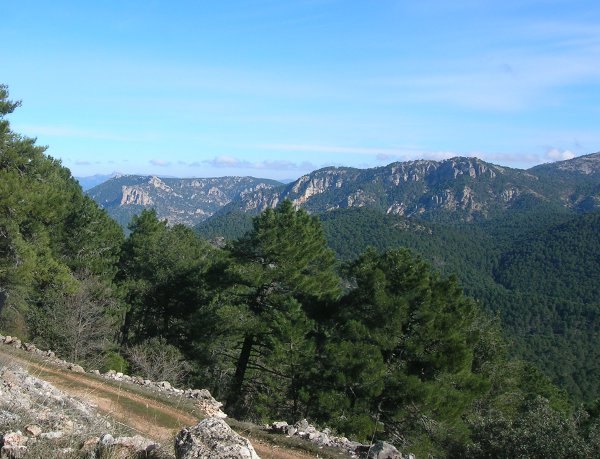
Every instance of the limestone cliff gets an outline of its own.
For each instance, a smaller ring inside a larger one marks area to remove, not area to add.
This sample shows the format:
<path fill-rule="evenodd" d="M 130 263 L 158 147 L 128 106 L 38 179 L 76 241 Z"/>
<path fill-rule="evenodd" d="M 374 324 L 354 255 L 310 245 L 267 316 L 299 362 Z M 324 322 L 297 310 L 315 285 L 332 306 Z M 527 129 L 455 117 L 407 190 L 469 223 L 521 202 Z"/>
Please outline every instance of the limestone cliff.
<path fill-rule="evenodd" d="M 339 168 L 331 167 L 318 170 L 303 176 L 285 187 L 245 194 L 228 206 L 223 212 L 231 210 L 254 213 L 276 205 L 283 199 L 289 199 L 296 205 L 314 213 L 321 213 L 343 208 L 368 207 L 390 214 L 439 220 L 469 221 L 485 219 L 498 215 L 529 200 L 541 202 L 553 202 L 557 205 L 568 206 L 577 205 L 561 187 L 568 183 L 550 184 L 545 176 L 529 171 L 503 167 L 488 163 L 476 158 L 457 157 L 442 161 L 423 160 L 394 163 L 384 167 L 369 169 Z M 586 173 L 595 162 L 588 158 L 576 168 Z M 580 202 L 587 198 L 587 206 L 596 206 L 598 201 L 583 194 L 576 199 Z M 569 165 L 560 165 L 563 170 Z"/>
<path fill-rule="evenodd" d="M 282 185 L 278 182 L 266 179 L 257 179 L 250 177 L 196 178 L 188 179 L 162 178 L 155 176 L 135 176 L 130 175 L 116 177 L 90 190 L 88 194 L 125 227 L 133 216 L 145 208 L 155 208 L 159 218 L 167 220 L 171 225 L 179 223 L 192 226 L 208 218 L 221 208 L 234 200 L 252 193 L 260 193 Z"/>

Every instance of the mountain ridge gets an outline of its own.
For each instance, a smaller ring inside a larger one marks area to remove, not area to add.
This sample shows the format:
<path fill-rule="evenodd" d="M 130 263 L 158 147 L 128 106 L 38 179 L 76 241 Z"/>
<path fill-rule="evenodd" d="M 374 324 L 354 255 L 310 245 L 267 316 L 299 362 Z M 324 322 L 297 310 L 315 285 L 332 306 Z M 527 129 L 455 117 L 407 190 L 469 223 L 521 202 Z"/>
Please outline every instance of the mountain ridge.
<path fill-rule="evenodd" d="M 421 160 L 394 163 L 376 168 L 362 169 L 339 167 L 330 167 L 316 170 L 281 188 L 271 189 L 249 194 L 221 209 L 218 213 L 226 213 L 235 210 L 254 214 L 276 205 L 284 199 L 289 199 L 298 207 L 302 207 L 313 213 L 322 213 L 341 208 L 360 207 L 373 207 L 385 213 L 443 221 L 449 219 L 464 221 L 485 220 L 498 215 L 529 200 L 541 204 L 548 202 L 575 209 L 580 205 L 588 209 L 600 207 L 600 194 L 598 189 L 585 190 L 600 172 L 600 152 L 584 157 L 583 166 L 573 165 L 579 158 L 562 162 L 556 167 L 544 165 L 527 170 L 510 168 L 489 163 L 478 158 L 456 157 L 441 161 Z M 580 169 L 586 172 L 584 180 L 574 171 Z M 557 175 L 562 178 L 556 183 Z"/>
<path fill-rule="evenodd" d="M 296 207 L 302 207 L 310 213 L 319 214 L 338 209 L 368 207 L 384 213 L 440 222 L 474 222 L 494 219 L 513 211 L 520 211 L 551 206 L 575 212 L 600 209 L 600 153 L 594 153 L 569 160 L 545 164 L 528 169 L 519 169 L 493 164 L 474 157 L 456 157 L 440 161 L 430 160 L 416 160 L 392 163 L 374 168 L 328 167 L 315 170 L 287 184 L 273 180 L 250 177 L 172 178 L 154 176 L 128 175 L 114 178 L 89 190 L 88 194 L 124 227 L 132 217 L 145 208 L 156 208 L 159 218 L 168 220 L 169 224 L 181 223 L 192 227 L 214 216 L 221 216 L 235 211 L 255 215 L 268 208 L 272 208 L 285 199 L 291 200 Z"/>
<path fill-rule="evenodd" d="M 139 213 L 145 208 L 155 208 L 159 218 L 165 219 L 171 224 L 181 224 L 193 226 L 213 215 L 219 209 L 233 200 L 241 197 L 250 192 L 283 185 L 275 180 L 233 176 L 217 178 L 175 178 L 159 177 L 155 175 L 123 175 L 109 180 L 91 189 L 87 193 L 116 220 L 125 228 L 133 216 Z"/>

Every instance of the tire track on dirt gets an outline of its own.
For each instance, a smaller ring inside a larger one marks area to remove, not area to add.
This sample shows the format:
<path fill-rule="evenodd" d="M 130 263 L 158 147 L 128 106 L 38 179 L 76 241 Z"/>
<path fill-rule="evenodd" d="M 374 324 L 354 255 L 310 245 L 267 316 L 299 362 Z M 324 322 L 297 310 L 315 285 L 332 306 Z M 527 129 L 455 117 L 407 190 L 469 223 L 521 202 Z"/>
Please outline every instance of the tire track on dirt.
<path fill-rule="evenodd" d="M 13 350 L 6 352 L 0 347 L 0 353 L 5 353 L 12 360 L 26 368 L 37 377 L 47 381 L 67 393 L 97 406 L 98 410 L 140 434 L 166 445 L 171 443 L 175 435 L 182 427 L 196 424 L 202 417 L 199 412 L 193 413 L 191 408 L 177 408 L 153 398 L 133 391 L 124 385 L 116 385 L 85 373 L 76 373 L 44 361 L 35 361 L 28 354 L 27 358 L 19 356 Z M 255 449 L 262 459 L 312 459 L 320 456 L 305 452 L 284 448 L 253 437 L 250 432 L 238 432 L 250 439 Z"/>

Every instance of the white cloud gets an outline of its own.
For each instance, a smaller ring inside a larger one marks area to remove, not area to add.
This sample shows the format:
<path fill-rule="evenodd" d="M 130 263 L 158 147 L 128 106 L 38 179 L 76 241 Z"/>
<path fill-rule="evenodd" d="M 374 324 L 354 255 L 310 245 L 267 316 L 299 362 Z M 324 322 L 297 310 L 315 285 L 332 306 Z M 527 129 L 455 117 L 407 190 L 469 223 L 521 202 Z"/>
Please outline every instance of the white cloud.
<path fill-rule="evenodd" d="M 316 166 L 309 162 L 304 162 L 298 163 L 285 160 L 266 160 L 254 162 L 244 160 L 231 156 L 223 155 L 225 156 L 219 156 L 209 160 L 202 161 L 202 164 L 197 162 L 190 163 L 190 166 L 194 166 L 207 165 L 212 167 L 221 168 L 255 169 L 256 170 L 312 170 L 316 168 Z"/>
<path fill-rule="evenodd" d="M 210 160 L 204 160 L 203 163 L 209 165 L 213 167 L 223 167 L 227 168 L 240 167 L 248 167 L 248 163 L 232 156 L 223 155 L 214 158 Z"/>
<path fill-rule="evenodd" d="M 267 150 L 299 152 L 322 153 L 345 154 L 352 154 L 378 156 L 384 155 L 395 156 L 401 155 L 401 150 L 398 149 L 386 148 L 350 147 L 344 146 L 320 145 L 306 144 L 263 144 L 256 147 Z"/>
<path fill-rule="evenodd" d="M 547 160 L 552 161 L 560 161 L 572 159 L 576 156 L 572 151 L 568 150 L 561 150 L 557 148 L 552 148 L 547 151 L 546 156 Z"/>
<path fill-rule="evenodd" d="M 160 159 L 153 159 L 149 161 L 150 163 L 151 164 L 158 167 L 168 167 L 171 163 L 167 161 Z"/>

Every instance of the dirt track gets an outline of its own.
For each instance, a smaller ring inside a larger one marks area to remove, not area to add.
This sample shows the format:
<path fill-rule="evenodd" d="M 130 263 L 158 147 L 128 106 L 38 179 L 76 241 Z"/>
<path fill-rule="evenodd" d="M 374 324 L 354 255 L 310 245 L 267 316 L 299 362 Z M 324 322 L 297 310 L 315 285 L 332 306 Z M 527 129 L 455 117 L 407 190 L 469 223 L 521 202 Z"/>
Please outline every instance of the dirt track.
<path fill-rule="evenodd" d="M 151 438 L 163 444 L 169 444 L 178 430 L 185 426 L 197 424 L 200 414 L 195 412 L 188 399 L 173 403 L 162 402 L 157 398 L 145 395 L 138 390 L 134 391 L 127 385 L 81 373 L 77 373 L 40 361 L 33 361 L 29 354 L 17 352 L 0 345 L 0 354 L 4 354 L 10 359 L 27 368 L 35 376 L 51 383 L 68 394 L 78 397 L 98 407 L 98 409 L 141 435 Z M 275 446 L 254 438 L 247 432 L 239 432 L 250 439 L 261 459 L 307 459 L 320 456 Z"/>

